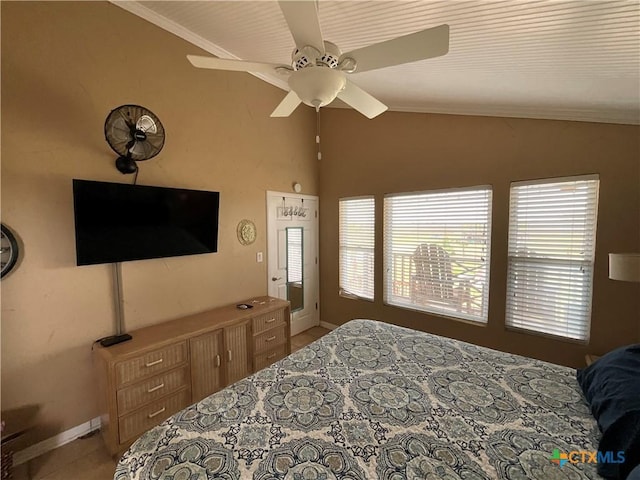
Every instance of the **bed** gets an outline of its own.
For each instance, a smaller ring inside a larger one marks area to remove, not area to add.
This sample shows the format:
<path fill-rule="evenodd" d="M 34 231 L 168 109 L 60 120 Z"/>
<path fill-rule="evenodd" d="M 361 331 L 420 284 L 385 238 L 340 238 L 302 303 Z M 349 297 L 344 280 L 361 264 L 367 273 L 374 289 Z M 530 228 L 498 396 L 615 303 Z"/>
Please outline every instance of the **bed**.
<path fill-rule="evenodd" d="M 119 460 L 114 480 L 287 479 L 297 480 L 416 479 L 599 479 L 594 463 L 561 461 L 570 451 L 596 451 L 600 432 L 574 376 L 576 370 L 371 320 L 352 320 L 314 343 L 267 368 L 183 410 L 141 436 Z"/>

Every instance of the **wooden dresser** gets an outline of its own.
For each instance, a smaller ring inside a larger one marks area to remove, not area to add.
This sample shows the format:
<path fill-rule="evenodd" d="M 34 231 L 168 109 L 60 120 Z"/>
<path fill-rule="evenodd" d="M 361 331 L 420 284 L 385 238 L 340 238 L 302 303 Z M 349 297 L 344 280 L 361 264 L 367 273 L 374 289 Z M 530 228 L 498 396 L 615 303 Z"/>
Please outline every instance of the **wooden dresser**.
<path fill-rule="evenodd" d="M 290 306 L 288 301 L 269 297 L 259 297 L 242 302 L 255 306 L 245 310 L 238 309 L 235 304 L 173 320 L 129 332 L 133 340 L 105 348 L 98 345 L 94 351 L 94 360 L 99 386 L 99 400 L 103 437 L 112 456 L 121 453 L 143 433 L 180 410 L 290 354 Z"/>

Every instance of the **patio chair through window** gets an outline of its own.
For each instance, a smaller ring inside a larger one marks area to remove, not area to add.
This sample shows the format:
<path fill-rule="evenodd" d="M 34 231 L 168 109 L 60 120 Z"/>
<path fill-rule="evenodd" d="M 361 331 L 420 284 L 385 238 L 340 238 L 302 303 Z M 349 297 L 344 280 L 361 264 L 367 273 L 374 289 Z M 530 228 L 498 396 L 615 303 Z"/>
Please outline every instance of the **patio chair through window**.
<path fill-rule="evenodd" d="M 470 290 L 471 286 L 468 280 L 457 278 L 452 271 L 452 263 L 449 253 L 441 246 L 434 244 L 420 244 L 415 250 L 412 257 L 411 296 L 412 303 L 441 307 L 446 310 L 451 310 L 460 312 L 467 311 L 471 308 Z"/>

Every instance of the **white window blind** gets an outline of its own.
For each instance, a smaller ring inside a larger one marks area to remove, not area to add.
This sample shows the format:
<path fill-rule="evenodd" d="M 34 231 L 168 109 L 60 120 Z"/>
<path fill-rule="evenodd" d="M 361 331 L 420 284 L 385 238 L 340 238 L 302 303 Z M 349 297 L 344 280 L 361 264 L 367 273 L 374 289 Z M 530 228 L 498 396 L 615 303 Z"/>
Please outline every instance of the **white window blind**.
<path fill-rule="evenodd" d="M 488 290 L 492 191 L 490 185 L 469 188 L 416 193 L 387 195 L 384 204 L 384 299 L 387 304 L 485 323 L 488 316 Z"/>
<path fill-rule="evenodd" d="M 589 338 L 593 269 L 595 246 L 599 180 L 595 175 L 531 182 L 512 183 L 510 198 L 506 323 L 509 327 L 585 341 Z"/>
<path fill-rule="evenodd" d="M 374 239 L 375 201 L 373 197 L 359 197 L 357 198 L 347 198 L 339 200 L 339 280 L 340 294 L 344 296 L 374 300 Z"/>

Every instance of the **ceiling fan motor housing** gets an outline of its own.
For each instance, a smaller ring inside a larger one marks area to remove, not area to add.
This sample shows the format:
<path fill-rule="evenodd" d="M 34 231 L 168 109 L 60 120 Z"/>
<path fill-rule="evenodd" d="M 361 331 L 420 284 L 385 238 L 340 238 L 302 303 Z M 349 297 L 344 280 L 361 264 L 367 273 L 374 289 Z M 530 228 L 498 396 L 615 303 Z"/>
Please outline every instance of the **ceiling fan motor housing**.
<path fill-rule="evenodd" d="M 338 68 L 341 52 L 338 46 L 328 41 L 324 41 L 325 52 L 323 53 L 311 46 L 306 46 L 301 49 L 295 48 L 292 54 L 292 67 L 296 70 L 300 70 L 307 67 L 322 65 L 331 68 Z"/>
<path fill-rule="evenodd" d="M 288 82 L 290 87 L 306 105 L 317 108 L 330 104 L 345 87 L 346 83 L 346 76 L 339 70 L 340 49 L 333 43 L 324 40 L 325 53 L 323 53 L 311 46 L 306 46 L 301 49 L 294 49 L 292 56 L 292 65 L 294 69 L 289 78 Z"/>

